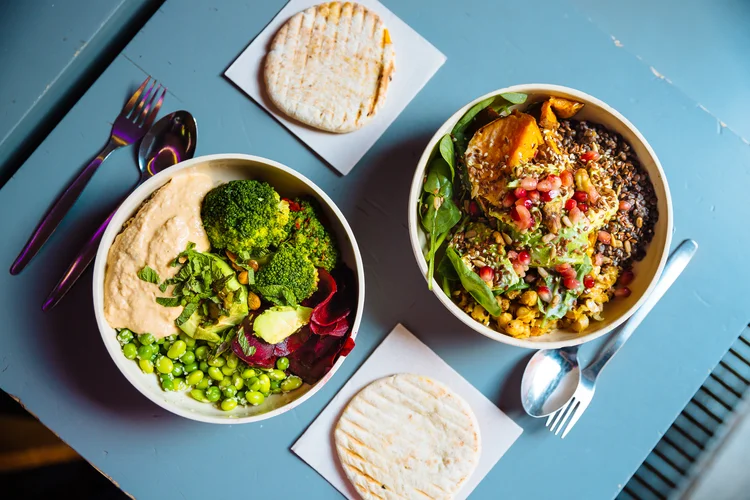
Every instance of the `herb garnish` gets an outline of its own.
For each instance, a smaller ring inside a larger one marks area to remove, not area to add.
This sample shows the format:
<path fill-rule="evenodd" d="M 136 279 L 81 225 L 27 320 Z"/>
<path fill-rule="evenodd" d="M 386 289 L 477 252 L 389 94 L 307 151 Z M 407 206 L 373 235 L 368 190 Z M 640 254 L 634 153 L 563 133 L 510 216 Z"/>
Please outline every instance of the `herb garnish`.
<path fill-rule="evenodd" d="M 149 283 L 158 284 L 160 280 L 158 273 L 153 269 L 146 265 L 137 273 L 138 278 L 144 281 Z"/>
<path fill-rule="evenodd" d="M 256 351 L 256 347 L 251 345 L 250 344 L 243 330 L 240 330 L 237 336 L 238 342 L 242 350 L 244 355 L 248 357 L 254 355 Z"/>

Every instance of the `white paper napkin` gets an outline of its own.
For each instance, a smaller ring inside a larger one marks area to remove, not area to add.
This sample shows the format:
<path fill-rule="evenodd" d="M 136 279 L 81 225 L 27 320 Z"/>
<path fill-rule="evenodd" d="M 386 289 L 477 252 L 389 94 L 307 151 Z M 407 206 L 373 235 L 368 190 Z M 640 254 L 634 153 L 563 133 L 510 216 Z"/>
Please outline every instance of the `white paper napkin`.
<path fill-rule="evenodd" d="M 264 58 L 271 41 L 278 30 L 288 19 L 298 12 L 323 2 L 323 0 L 291 0 L 240 55 L 224 74 L 233 82 L 338 171 L 343 174 L 347 174 L 384 132 L 445 61 L 446 57 L 411 28 L 376 0 L 356 0 L 361 4 L 377 13 L 383 20 L 391 35 L 396 55 L 394 76 L 388 91 L 385 103 L 373 119 L 359 130 L 344 134 L 336 134 L 313 129 L 291 119 L 276 109 L 265 93 L 262 74 Z"/>
<path fill-rule="evenodd" d="M 307 430 L 293 446 L 291 450 L 306 462 L 349 499 L 359 499 L 358 495 L 341 468 L 333 443 L 333 431 L 339 416 L 350 399 L 371 382 L 389 375 L 405 372 L 428 376 L 445 384 L 463 397 L 472 408 L 479 423 L 482 449 L 478 467 L 455 498 L 464 499 L 468 496 L 521 434 L 522 429 L 438 356 L 399 323 L 362 366 L 344 386 Z"/>

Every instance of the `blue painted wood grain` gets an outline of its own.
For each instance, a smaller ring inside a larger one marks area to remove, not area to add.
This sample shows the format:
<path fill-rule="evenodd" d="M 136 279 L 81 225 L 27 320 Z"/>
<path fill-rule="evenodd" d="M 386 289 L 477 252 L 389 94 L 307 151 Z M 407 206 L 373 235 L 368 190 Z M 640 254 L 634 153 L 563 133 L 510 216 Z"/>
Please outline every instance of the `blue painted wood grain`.
<path fill-rule="evenodd" d="M 0 342 L 0 385 L 89 460 L 137 498 L 214 498 L 218 484 L 234 495 L 333 498 L 337 493 L 288 449 L 394 324 L 402 322 L 525 429 L 523 435 L 474 492 L 477 498 L 611 498 L 619 492 L 746 324 L 747 303 L 742 286 L 750 277 L 750 270 L 741 265 L 750 237 L 733 223 L 745 210 L 750 150 L 732 135 L 717 133 L 716 121 L 684 94 L 652 73 L 648 65 L 617 47 L 570 4 L 540 0 L 534 25 L 512 21 L 529 18 L 525 4 L 451 0 L 383 2 L 449 57 L 445 65 L 348 176 L 340 177 L 222 76 L 223 71 L 281 7 L 283 2 L 169 0 L 0 192 L 0 213 L 14 215 L 0 242 L 0 261 L 9 266 L 29 232 L 59 191 L 105 140 L 110 121 L 147 71 L 171 88 L 163 112 L 187 107 L 198 117 L 200 132 L 198 153 L 243 152 L 274 158 L 304 173 L 328 192 L 351 222 L 364 256 L 368 296 L 357 348 L 325 388 L 307 403 L 271 421 L 245 426 L 210 426 L 171 416 L 140 396 L 115 369 L 102 345 L 93 317 L 89 274 L 58 309 L 43 315 L 39 305 L 83 240 L 138 178 L 130 150 L 118 151 L 104 164 L 72 212 L 33 264 L 18 278 L 0 272 L 0 312 L 6 320 Z M 623 112 L 649 139 L 665 167 L 675 206 L 675 242 L 690 236 L 702 245 L 694 261 L 603 375 L 595 401 L 565 442 L 549 435 L 542 422 L 522 416 L 518 402 L 519 373 L 530 353 L 493 342 L 472 332 L 448 313 L 428 290 L 413 260 L 406 229 L 408 188 L 416 162 L 430 136 L 459 106 L 492 89 L 523 82 L 547 82 L 573 86 L 597 96 Z M 717 165 L 728 182 L 713 190 Z"/>

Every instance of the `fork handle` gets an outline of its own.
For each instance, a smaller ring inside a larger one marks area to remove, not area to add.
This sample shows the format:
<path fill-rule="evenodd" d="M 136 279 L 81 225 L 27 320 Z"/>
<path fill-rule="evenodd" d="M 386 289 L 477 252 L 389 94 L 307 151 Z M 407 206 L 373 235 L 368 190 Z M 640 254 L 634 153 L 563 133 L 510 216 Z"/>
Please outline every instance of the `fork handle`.
<path fill-rule="evenodd" d="M 651 293 L 636 312 L 612 334 L 589 365 L 583 370 L 582 375 L 594 380 L 608 362 L 626 342 L 655 305 L 681 274 L 696 252 L 698 247 L 694 240 L 686 239 L 678 246 L 669 257 L 659 280 Z"/>
<path fill-rule="evenodd" d="M 99 227 L 87 242 L 83 246 L 71 264 L 55 287 L 50 293 L 42 306 L 43 311 L 47 311 L 55 307 L 83 274 L 94 259 L 104 232 L 118 209 L 116 208 Z"/>
<path fill-rule="evenodd" d="M 33 258 L 52 234 L 79 197 L 101 163 L 116 149 L 122 146 L 111 139 L 101 152 L 84 168 L 59 197 L 41 220 L 10 269 L 10 274 L 15 275 L 21 272 Z"/>

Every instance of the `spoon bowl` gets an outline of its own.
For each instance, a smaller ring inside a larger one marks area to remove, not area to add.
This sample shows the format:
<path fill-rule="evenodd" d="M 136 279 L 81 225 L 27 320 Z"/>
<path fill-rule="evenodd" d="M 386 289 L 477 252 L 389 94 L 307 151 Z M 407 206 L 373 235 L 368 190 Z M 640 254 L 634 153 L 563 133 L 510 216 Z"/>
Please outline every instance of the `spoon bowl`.
<path fill-rule="evenodd" d="M 580 369 L 577 357 L 578 346 L 573 346 L 560 349 L 546 349 L 537 351 L 529 361 L 523 375 L 521 384 L 522 404 L 525 411 L 530 415 L 538 418 L 550 415 L 565 405 L 573 395 L 579 383 L 580 377 Z"/>

